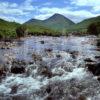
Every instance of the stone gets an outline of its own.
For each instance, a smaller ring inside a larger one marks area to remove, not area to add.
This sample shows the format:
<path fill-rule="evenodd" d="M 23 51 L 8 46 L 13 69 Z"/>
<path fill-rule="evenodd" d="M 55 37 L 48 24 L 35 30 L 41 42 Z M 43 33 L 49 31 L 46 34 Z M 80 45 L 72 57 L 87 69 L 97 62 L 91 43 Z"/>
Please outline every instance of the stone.
<path fill-rule="evenodd" d="M 13 94 L 17 93 L 18 86 L 15 85 L 11 87 L 11 94 Z"/>
<path fill-rule="evenodd" d="M 33 52 L 32 57 L 35 62 L 38 61 L 40 61 L 41 63 L 42 59 L 41 55 L 34 53 Z"/>
<path fill-rule="evenodd" d="M 44 41 L 40 41 L 41 44 L 44 44 Z"/>
<path fill-rule="evenodd" d="M 54 51 L 50 48 L 43 50 L 46 52 L 50 52 Z"/>
<path fill-rule="evenodd" d="M 17 61 L 14 61 L 12 62 L 11 73 L 18 74 L 20 74 L 25 73 L 25 69 L 27 64 L 23 61 L 15 60 Z"/>
<path fill-rule="evenodd" d="M 70 52 L 72 58 L 75 59 L 76 59 L 79 53 L 78 51 L 72 51 L 74 52 Z"/>
<path fill-rule="evenodd" d="M 99 74 L 100 76 L 100 63 L 94 64 L 93 64 L 89 63 L 91 64 L 86 64 L 87 67 L 89 71 L 93 73 L 93 74 L 98 76 Z"/>
<path fill-rule="evenodd" d="M 5 67 L 6 66 L 0 65 L 0 77 L 5 76 L 6 75 L 6 71 L 7 71 Z"/>
<path fill-rule="evenodd" d="M 80 95 L 78 99 L 79 100 L 87 100 L 85 96 L 84 95 Z"/>
<path fill-rule="evenodd" d="M 49 68 L 45 66 L 45 67 L 40 66 L 42 67 L 38 69 L 38 71 L 40 75 L 44 75 L 46 77 L 51 78 L 52 77 L 52 73 Z"/>
<path fill-rule="evenodd" d="M 83 61 L 88 62 L 95 62 L 89 58 L 87 58 Z"/>

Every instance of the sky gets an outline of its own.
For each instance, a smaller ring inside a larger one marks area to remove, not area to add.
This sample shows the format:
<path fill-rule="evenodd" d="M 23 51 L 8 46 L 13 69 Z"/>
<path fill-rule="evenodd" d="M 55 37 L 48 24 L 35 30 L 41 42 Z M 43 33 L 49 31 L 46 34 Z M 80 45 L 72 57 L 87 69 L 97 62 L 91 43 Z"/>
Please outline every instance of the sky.
<path fill-rule="evenodd" d="M 34 19 L 39 19 L 43 20 L 48 18 L 54 14 L 57 13 L 61 14 L 68 18 L 77 23 L 87 18 L 95 17 L 100 15 L 100 0 L 0 0 L 0 18 L 10 21 L 14 21 L 16 22 L 23 23 L 29 20 L 29 19 L 36 18 Z"/>

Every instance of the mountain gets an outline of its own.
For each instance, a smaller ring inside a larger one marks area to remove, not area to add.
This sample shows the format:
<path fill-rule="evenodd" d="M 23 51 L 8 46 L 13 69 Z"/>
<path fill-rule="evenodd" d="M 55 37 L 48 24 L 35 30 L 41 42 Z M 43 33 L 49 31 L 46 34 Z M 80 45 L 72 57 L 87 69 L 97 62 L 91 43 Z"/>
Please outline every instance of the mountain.
<path fill-rule="evenodd" d="M 24 24 L 31 25 L 40 25 L 38 26 L 42 25 L 42 20 L 34 19 L 30 19 L 30 20 L 24 23 Z"/>
<path fill-rule="evenodd" d="M 76 24 L 71 26 L 69 30 L 74 31 L 83 31 L 81 30 L 86 31 L 87 29 L 87 28 L 91 23 L 100 22 L 100 16 L 96 16 L 98 17 L 94 17 L 92 18 L 86 19 Z"/>
<path fill-rule="evenodd" d="M 67 27 L 70 27 L 70 25 L 74 25 L 75 23 L 70 20 L 62 15 L 60 14 L 55 14 L 49 18 L 45 20 L 42 20 L 32 19 L 23 24 L 32 25 L 34 25 L 32 26 L 37 25 L 41 26 L 57 31 L 61 31 L 61 33 L 64 29 L 65 31 Z"/>
<path fill-rule="evenodd" d="M 67 18 L 62 15 L 58 14 L 54 14 L 54 15 L 47 19 L 43 21 L 45 24 L 47 26 L 53 29 L 57 30 L 61 30 L 61 31 L 65 29 L 71 25 L 74 25 L 74 22 L 73 22 Z"/>

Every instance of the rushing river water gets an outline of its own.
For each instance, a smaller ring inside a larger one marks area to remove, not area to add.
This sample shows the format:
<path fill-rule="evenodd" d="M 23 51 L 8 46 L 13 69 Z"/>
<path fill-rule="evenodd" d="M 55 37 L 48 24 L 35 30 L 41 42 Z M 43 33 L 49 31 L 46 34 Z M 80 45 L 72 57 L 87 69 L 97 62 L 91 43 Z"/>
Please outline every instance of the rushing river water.
<path fill-rule="evenodd" d="M 100 100 L 100 82 L 98 81 L 96 76 L 95 76 L 87 69 L 85 59 L 90 59 L 96 62 L 96 63 L 100 63 L 100 59 L 96 59 L 96 55 L 100 57 L 100 50 L 99 52 L 97 45 L 96 47 L 97 42 L 97 38 L 94 36 L 74 37 L 76 36 L 62 37 L 52 37 L 43 36 L 39 37 L 28 37 L 23 39 L 19 41 L 18 42 L 16 46 L 11 48 L 8 50 L 0 50 L 0 62 L 3 63 L 10 62 L 5 65 L 10 69 L 13 66 L 12 61 L 14 59 L 19 59 L 17 60 L 22 61 L 26 62 L 25 66 L 25 72 L 24 72 L 20 74 L 11 73 L 11 71 L 8 71 L 6 76 L 5 77 L 1 79 L 0 86 L 0 100 Z"/>

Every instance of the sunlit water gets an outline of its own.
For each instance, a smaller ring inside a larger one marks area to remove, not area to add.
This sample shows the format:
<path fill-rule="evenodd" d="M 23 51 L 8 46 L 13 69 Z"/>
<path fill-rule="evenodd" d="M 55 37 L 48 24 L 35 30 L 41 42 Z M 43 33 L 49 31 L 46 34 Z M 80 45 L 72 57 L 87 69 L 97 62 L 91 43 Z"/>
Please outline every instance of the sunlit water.
<path fill-rule="evenodd" d="M 43 37 L 31 37 L 25 38 L 20 41 L 19 41 L 17 46 L 12 48 L 9 50 L 0 50 L 0 59 L 1 63 L 5 63 L 8 58 L 12 58 L 21 60 L 25 60 L 27 62 L 34 62 L 32 65 L 28 64 L 26 68 L 29 72 L 27 76 L 27 73 L 21 74 L 17 74 L 17 75 L 10 73 L 1 81 L 0 86 L 0 100 L 96 100 L 100 100 L 100 83 L 92 73 L 88 71 L 85 65 L 84 59 L 86 58 L 90 58 L 95 61 L 100 62 L 94 57 L 99 55 L 100 57 L 100 52 L 96 50 L 97 46 L 96 45 L 96 37 L 94 36 L 76 37 L 72 36 L 68 37 L 46 37 L 41 36 Z M 36 53 L 42 57 L 43 61 L 48 67 L 51 71 L 55 75 L 50 78 L 47 77 L 39 74 L 38 71 L 42 66 L 38 65 L 40 64 L 36 62 L 32 59 L 32 53 Z M 13 94 L 12 95 L 11 90 L 13 86 L 17 86 L 17 92 Z M 73 59 L 72 55 L 69 53 L 75 51 L 79 54 L 74 58 Z M 46 90 L 49 86 L 51 90 L 49 94 Z M 53 50 L 50 52 L 46 52 L 45 49 L 49 49 L 48 48 Z M 85 97 L 85 99 L 80 99 L 81 95 Z M 57 54 L 58 55 L 62 56 L 59 58 L 57 58 Z M 42 45 L 41 41 L 45 41 Z M 52 97 L 48 99 L 47 99 L 48 97 Z"/>

